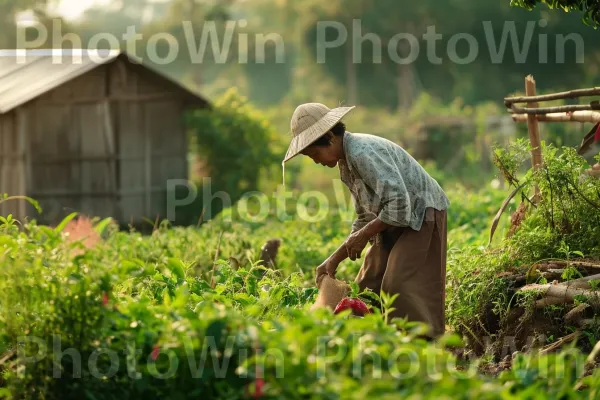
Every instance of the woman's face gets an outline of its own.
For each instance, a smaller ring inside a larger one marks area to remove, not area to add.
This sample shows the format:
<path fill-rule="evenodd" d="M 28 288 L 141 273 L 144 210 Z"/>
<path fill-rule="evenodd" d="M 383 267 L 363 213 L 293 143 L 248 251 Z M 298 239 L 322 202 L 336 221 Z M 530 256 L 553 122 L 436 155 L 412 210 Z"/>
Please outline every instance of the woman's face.
<path fill-rule="evenodd" d="M 320 146 L 314 145 L 310 146 L 300 153 L 311 158 L 315 163 L 332 168 L 336 167 L 339 157 L 335 150 L 335 147 L 331 144 L 328 146 Z"/>

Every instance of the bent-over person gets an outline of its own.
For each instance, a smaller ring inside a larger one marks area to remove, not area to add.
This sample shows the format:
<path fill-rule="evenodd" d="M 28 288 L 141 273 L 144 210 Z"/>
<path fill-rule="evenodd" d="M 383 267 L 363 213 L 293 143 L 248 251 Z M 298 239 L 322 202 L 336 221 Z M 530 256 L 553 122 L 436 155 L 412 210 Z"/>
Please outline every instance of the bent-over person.
<path fill-rule="evenodd" d="M 343 244 L 316 269 L 317 285 L 325 274 L 334 277 L 339 264 L 347 258 L 354 260 L 359 259 L 367 243 L 371 242 L 356 280 L 361 290 L 368 288 L 379 294 L 383 292 L 390 295 L 398 294 L 391 316 L 427 323 L 430 328 L 428 336 L 437 337 L 445 332 L 445 285 L 447 240 L 446 211 L 449 201 L 441 187 L 410 154 L 398 145 L 384 138 L 368 134 L 348 132 L 341 119 L 355 107 L 340 107 L 331 109 L 320 103 L 309 103 L 298 106 L 291 119 L 292 139 L 283 163 L 300 154 L 310 157 L 315 163 L 331 168 L 339 167 L 341 179 L 351 192 L 357 215 L 350 234 Z"/>

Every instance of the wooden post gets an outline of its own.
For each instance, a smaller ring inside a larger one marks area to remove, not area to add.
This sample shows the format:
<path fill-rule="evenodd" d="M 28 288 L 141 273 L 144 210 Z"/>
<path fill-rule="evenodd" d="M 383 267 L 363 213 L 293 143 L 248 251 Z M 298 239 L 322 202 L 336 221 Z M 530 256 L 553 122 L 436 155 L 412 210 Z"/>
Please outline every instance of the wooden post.
<path fill-rule="evenodd" d="M 111 206 L 111 215 L 113 218 L 117 218 L 117 212 L 118 208 L 117 201 L 118 197 L 117 193 L 118 189 L 116 171 L 116 164 L 115 139 L 112 118 L 112 114 L 110 104 L 108 100 L 106 100 L 100 104 L 101 112 L 103 116 L 104 126 L 103 130 L 106 148 L 108 157 L 106 159 L 110 176 Z"/>
<path fill-rule="evenodd" d="M 18 134 L 19 154 L 22 156 L 20 172 L 21 170 L 21 195 L 28 196 L 31 188 L 31 162 L 30 147 L 28 135 L 27 117 L 25 109 L 23 107 L 19 107 L 16 111 L 17 116 L 16 120 L 18 128 Z M 17 218 L 23 220 L 27 214 L 27 202 L 21 200 Z"/>
<path fill-rule="evenodd" d="M 151 207 L 151 199 L 152 195 L 151 190 L 152 179 L 151 172 L 151 152 L 152 148 L 151 144 L 151 137 L 149 129 L 149 125 L 147 122 L 147 113 L 144 113 L 144 125 L 145 135 L 144 133 L 145 141 L 145 161 L 144 165 L 145 175 L 145 212 L 147 217 L 150 217 Z"/>
<path fill-rule="evenodd" d="M 10 194 L 10 190 L 8 184 L 7 171 L 8 167 L 5 168 L 5 164 L 9 165 L 10 160 L 11 160 L 15 157 L 11 155 L 10 150 L 7 145 L 3 144 L 3 138 L 9 137 L 14 132 L 10 132 L 7 134 L 4 130 L 5 128 L 1 125 L 2 121 L 0 119 L 0 195 L 6 194 Z M 7 203 L 4 205 L 0 205 L 0 215 L 4 216 L 9 213 L 5 212 L 7 208 Z M 19 160 L 17 158 L 17 163 Z"/>
<path fill-rule="evenodd" d="M 530 141 L 533 148 L 531 152 L 532 160 L 532 167 L 536 170 L 540 168 L 542 163 L 541 143 L 539 129 L 539 124 L 536 116 L 532 114 L 528 114 L 528 129 Z M 525 79 L 526 96 L 536 96 L 536 86 L 535 81 L 532 75 L 528 75 Z M 539 187 L 536 184 L 535 193 L 535 199 L 539 201 L 540 193 Z M 527 107 L 538 108 L 538 103 L 527 103 Z"/>

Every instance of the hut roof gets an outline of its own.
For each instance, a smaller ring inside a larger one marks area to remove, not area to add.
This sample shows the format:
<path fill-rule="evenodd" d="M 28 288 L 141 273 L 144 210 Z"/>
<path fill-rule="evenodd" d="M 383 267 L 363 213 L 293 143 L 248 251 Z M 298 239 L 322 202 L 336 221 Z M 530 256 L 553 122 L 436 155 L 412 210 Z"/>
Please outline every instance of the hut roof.
<path fill-rule="evenodd" d="M 169 81 L 194 98 L 201 104 L 207 105 L 208 101 L 198 93 L 191 90 L 151 65 L 144 64 L 138 59 L 120 50 L 98 50 L 94 51 L 82 50 L 27 50 L 27 55 L 23 63 L 18 61 L 18 50 L 0 50 L 0 114 L 6 113 L 65 83 L 86 73 L 101 65 L 105 64 L 122 57 L 133 63 L 138 64 Z M 62 54 L 64 62 L 53 62 L 53 52 Z M 81 62 L 72 62 L 73 54 L 81 56 Z"/>

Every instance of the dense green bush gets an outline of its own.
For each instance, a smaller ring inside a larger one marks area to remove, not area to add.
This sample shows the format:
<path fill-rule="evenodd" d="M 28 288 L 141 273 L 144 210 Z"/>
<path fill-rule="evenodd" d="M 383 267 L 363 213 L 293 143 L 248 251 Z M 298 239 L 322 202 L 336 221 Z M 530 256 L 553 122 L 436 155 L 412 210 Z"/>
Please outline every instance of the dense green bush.
<path fill-rule="evenodd" d="M 283 157 L 284 150 L 281 136 L 276 134 L 263 115 L 249 104 L 246 99 L 240 96 L 235 89 L 230 89 L 208 109 L 193 110 L 186 117 L 186 122 L 191 132 L 194 150 L 206 165 L 206 173 L 201 182 L 196 182 L 199 192 L 210 186 L 210 193 L 224 192 L 230 197 L 232 205 L 245 193 L 259 189 L 261 174 L 279 166 Z M 203 200 L 200 195 L 194 203 L 177 211 L 180 223 L 196 223 L 203 208 L 211 211 L 204 214 L 205 221 L 213 217 L 223 208 L 222 202 L 216 201 L 210 205 L 202 204 Z"/>

